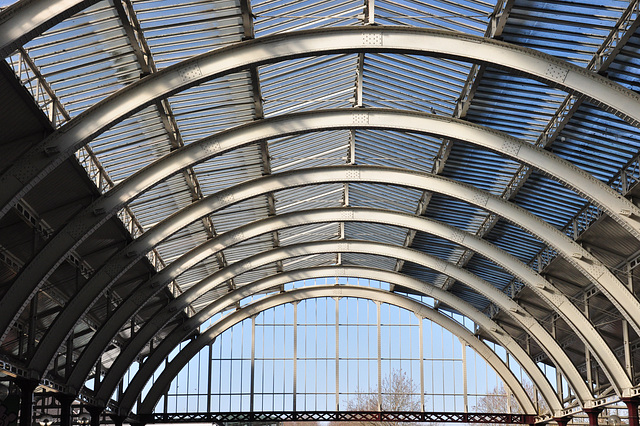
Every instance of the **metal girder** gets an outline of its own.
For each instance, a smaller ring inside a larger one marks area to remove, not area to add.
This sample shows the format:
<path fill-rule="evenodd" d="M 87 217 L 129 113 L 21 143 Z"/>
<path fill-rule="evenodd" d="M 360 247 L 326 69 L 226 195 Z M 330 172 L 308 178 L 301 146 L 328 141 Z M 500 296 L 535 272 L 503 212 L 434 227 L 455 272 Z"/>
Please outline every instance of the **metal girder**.
<path fill-rule="evenodd" d="M 66 383 L 71 388 L 79 389 L 95 362 L 105 344 L 112 340 L 120 328 L 137 310 L 144 301 L 149 299 L 165 285 L 196 264 L 229 246 L 260 235 L 291 227 L 325 222 L 348 221 L 379 223 L 417 230 L 451 240 L 478 251 L 507 270 L 524 271 L 529 269 L 515 258 L 486 241 L 471 234 L 434 220 L 398 212 L 366 208 L 330 208 L 289 213 L 257 221 L 235 229 L 203 244 L 182 256 L 139 287 L 120 307 L 110 319 L 95 335 L 85 351 L 78 359 L 73 372 Z M 535 319 L 531 318 L 522 328 L 534 338 L 549 357 L 563 372 L 582 405 L 589 405 L 591 394 L 583 379 L 557 343 Z M 129 362 L 147 342 L 141 336 L 137 344 L 133 341 L 128 344 L 123 360 L 118 362 L 122 368 L 127 368 Z M 492 300 L 503 300 L 506 296 L 489 284 L 475 277 L 476 286 L 470 285 L 476 290 L 481 285 L 480 293 L 489 292 L 493 294 Z M 221 282 L 213 277 L 204 281 L 202 285 L 196 284 L 193 291 L 200 295 L 208 288 L 217 285 Z M 159 317 L 154 325 L 155 331 L 140 330 L 139 335 L 153 336 L 163 324 Z M 500 306 L 508 313 L 510 307 L 517 307 L 514 301 Z M 176 313 L 189 302 L 185 302 L 179 306 L 173 305 Z M 119 373 L 115 372 L 112 379 L 116 384 Z M 248 287 L 244 286 L 242 291 L 246 291 Z M 202 312 L 195 315 L 200 318 Z M 44 358 L 42 364 L 46 364 Z"/>
<path fill-rule="evenodd" d="M 347 240 L 319 241 L 287 246 L 254 255 L 215 273 L 193 286 L 179 297 L 171 302 L 140 329 L 121 352 L 112 365 L 112 369 L 104 378 L 102 387 L 96 390 L 97 399 L 107 399 L 129 366 L 133 362 L 140 351 L 177 313 L 208 291 L 218 287 L 227 280 L 247 271 L 278 261 L 294 257 L 333 252 L 346 253 L 363 253 L 402 259 L 409 261 L 448 275 L 465 284 L 495 303 L 545 348 L 558 367 L 566 370 L 566 378 L 576 390 L 581 402 L 591 400 L 591 394 L 580 375 L 565 354 L 553 353 L 561 350 L 553 338 L 538 321 L 512 299 L 491 284 L 466 270 L 436 257 L 400 246 L 365 241 Z M 615 365 L 608 365 L 601 364 L 614 386 L 623 384 L 624 388 L 617 388 L 620 394 L 630 391 L 631 384 L 620 364 L 587 319 L 583 317 L 582 326 L 591 330 L 576 330 L 575 325 L 571 326 L 589 347 L 598 346 L 600 360 L 608 360 L 610 364 L 615 360 Z M 578 311 L 568 300 L 562 306 L 567 312 Z M 200 322 L 206 320 L 210 315 L 197 313 Z M 598 339 L 599 343 L 586 341 L 590 338 Z M 558 295 L 558 290 L 551 290 Z"/>
<path fill-rule="evenodd" d="M 450 58 L 488 64 L 515 71 L 553 86 L 583 95 L 595 103 L 636 125 L 640 123 L 640 95 L 597 74 L 538 51 L 461 33 L 420 28 L 369 26 L 332 28 L 272 35 L 239 43 L 212 51 L 174 65 L 127 86 L 82 113 L 35 146 L 13 164 L 0 179 L 0 184 L 4 189 L 0 197 L 0 218 L 40 180 L 87 142 L 113 125 L 156 101 L 201 83 L 235 71 L 257 65 L 276 62 L 288 59 L 326 54 L 362 52 L 392 52 Z M 639 225 L 628 217 L 629 221 L 626 227 L 640 237 Z M 628 212 L 640 217 L 640 210 L 633 206 Z"/>
<path fill-rule="evenodd" d="M 98 2 L 99 0 L 22 0 L 10 6 L 0 13 L 0 57 L 3 58 L 9 55 L 18 48 L 58 23 L 80 11 Z"/>
<path fill-rule="evenodd" d="M 530 146 L 516 139 L 488 129 L 451 118 L 439 117 L 429 114 L 402 112 L 390 110 L 361 109 L 357 111 L 335 110 L 297 114 L 256 122 L 201 140 L 158 161 L 122 183 L 90 206 L 73 220 L 56 236 L 56 240 L 42 250 L 16 280 L 7 294 L 12 294 L 12 300 L 28 300 L 31 294 L 37 290 L 38 286 L 55 268 L 68 250 L 72 249 L 126 202 L 171 174 L 187 166 L 262 138 L 330 128 L 356 127 L 361 126 L 400 130 L 406 130 L 457 137 L 506 154 L 538 166 L 556 178 L 569 182 L 584 194 L 592 187 L 600 190 L 601 196 L 597 197 L 603 205 L 621 199 L 610 189 L 579 169 L 547 152 Z M 558 250 L 604 292 L 636 329 L 640 331 L 637 320 L 640 316 L 640 303 L 633 297 L 629 297 L 629 290 L 610 271 L 578 245 L 548 225 L 542 232 L 532 231 L 546 241 L 547 231 L 555 232 L 558 241 L 564 241 L 565 247 Z M 5 301 L 4 322 L 10 323 L 9 315 L 13 310 L 14 319 L 20 312 L 22 307 L 17 304 L 8 305 Z M 93 295 L 84 298 L 85 308 L 102 290 L 101 286 L 90 285 L 84 291 Z M 58 321 L 68 321 L 61 330 L 68 329 L 77 318 L 71 314 L 64 313 Z M 575 258 L 574 253 L 580 253 L 580 258 Z M 597 190 L 592 190 L 590 196 L 594 196 Z"/>
<path fill-rule="evenodd" d="M 562 404 L 545 376 L 523 348 L 496 323 L 471 305 L 448 292 L 397 272 L 373 268 L 350 266 L 323 266 L 285 272 L 265 278 L 244 286 L 224 296 L 211 304 L 186 323 L 172 331 L 149 356 L 129 384 L 130 393 L 124 395 L 123 404 L 128 408 L 129 401 L 135 397 L 164 360 L 177 345 L 206 319 L 225 308 L 251 295 L 294 281 L 326 277 L 356 277 L 384 281 L 409 288 L 442 301 L 458 311 L 463 313 L 482 328 L 513 355 L 540 391 L 554 413 L 560 413 L 563 409 Z"/>
<path fill-rule="evenodd" d="M 307 411 L 298 411 L 243 412 L 204 412 L 162 413 L 147 414 L 138 418 L 146 424 L 158 424 L 211 423 L 218 426 L 229 424 L 270 424 L 288 422 L 357 422 L 361 423 L 382 422 L 387 424 L 406 423 L 473 423 L 498 425 L 503 424 L 524 424 L 531 425 L 539 421 L 539 417 L 533 415 L 496 413 L 441 412 L 407 411 L 400 412 L 394 411 Z"/>
<path fill-rule="evenodd" d="M 155 162 L 115 187 L 76 216 L 37 254 L 17 278 L 7 292 L 7 296 L 0 301 L 0 328 L 7 330 L 42 283 L 64 259 L 67 253 L 78 245 L 127 202 L 155 184 L 186 167 L 227 152 L 232 149 L 267 138 L 334 128 L 376 128 L 418 132 L 460 139 L 497 151 L 538 168 L 576 190 L 613 213 L 632 204 L 609 188 L 578 168 L 550 153 L 502 133 L 456 119 L 414 112 L 373 109 L 329 110 L 288 115 L 255 122 L 202 139 Z M 558 250 L 568 260 L 602 290 L 640 335 L 640 303 L 609 270 L 586 251 L 554 228 L 539 221 L 533 226 L 522 223 L 519 212 L 511 216 L 496 213 L 519 224 Z M 78 313 L 85 311 L 104 289 L 104 285 L 95 284 L 85 286 L 56 321 L 62 327 L 51 327 L 57 333 L 70 329 L 78 318 Z M 114 281 L 125 269 L 107 268 L 106 274 Z M 481 205 L 488 194 L 480 193 L 476 201 Z M 35 365 L 43 365 L 40 359 Z"/>
<path fill-rule="evenodd" d="M 264 177 L 238 185 L 230 189 L 217 193 L 187 207 L 149 230 L 139 238 L 113 257 L 96 275 L 106 284 L 116 279 L 148 251 L 161 241 L 188 224 L 203 216 L 235 203 L 266 193 L 283 189 L 315 184 L 339 182 L 360 182 L 381 183 L 409 187 L 441 193 L 498 213 L 544 239 L 553 238 L 553 242 L 549 241 L 550 246 L 559 243 L 562 247 L 562 234 L 535 216 L 502 199 L 479 190 L 475 187 L 430 174 L 381 167 L 345 166 L 335 166 L 288 172 Z M 548 292 L 553 286 L 545 284 L 539 288 L 533 284 L 530 288 L 557 311 L 563 318 L 581 337 L 585 343 L 590 345 L 605 369 L 613 372 L 611 380 L 616 389 L 626 394 L 631 392 L 627 373 L 620 374 L 621 366 L 606 344 L 580 311 L 560 292 Z M 62 342 L 69 331 L 55 325 L 50 328 L 49 333 L 56 336 L 56 341 Z M 539 279 L 536 273 L 529 281 L 534 283 Z M 84 285 L 83 290 L 99 284 L 95 283 Z M 89 307 L 94 300 L 92 297 L 85 301 Z M 71 316 L 74 322 L 83 311 Z M 52 348 L 50 344 L 44 345 L 42 340 L 39 347 Z M 76 297 L 88 294 L 81 290 Z M 584 249 L 584 254 L 590 256 Z M 60 315 L 66 315 L 64 310 Z"/>
<path fill-rule="evenodd" d="M 260 300 L 222 319 L 181 350 L 175 358 L 167 366 L 151 388 L 149 393 L 140 406 L 140 413 L 151 413 L 157 401 L 175 376 L 190 359 L 203 347 L 224 331 L 243 320 L 270 308 L 287 303 L 314 298 L 327 297 L 356 297 L 395 305 L 414 312 L 417 316 L 431 320 L 451 332 L 470 346 L 487 361 L 513 392 L 523 410 L 529 413 L 534 413 L 535 409 L 522 385 L 509 368 L 489 347 L 478 339 L 465 327 L 446 316 L 417 301 L 392 293 L 376 289 L 350 286 L 320 286 L 293 290 Z"/>

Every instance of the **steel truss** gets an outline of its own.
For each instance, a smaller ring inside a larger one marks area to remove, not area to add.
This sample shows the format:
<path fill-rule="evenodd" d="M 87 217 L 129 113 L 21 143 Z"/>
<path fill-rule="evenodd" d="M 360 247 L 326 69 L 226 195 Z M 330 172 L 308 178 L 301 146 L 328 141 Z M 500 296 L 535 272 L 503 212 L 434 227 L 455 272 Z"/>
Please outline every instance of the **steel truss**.
<path fill-rule="evenodd" d="M 251 412 L 197 413 L 164 413 L 147 416 L 141 416 L 142 423 L 187 423 L 204 422 L 222 425 L 230 423 L 279 422 L 302 421 L 391 422 L 432 422 L 465 423 L 523 424 L 535 424 L 535 416 L 526 414 L 478 413 L 430 412 L 422 412 L 402 411 L 398 412 L 386 411 L 379 412 L 321 411 L 308 411 L 302 412 L 284 411 L 282 412 Z"/>

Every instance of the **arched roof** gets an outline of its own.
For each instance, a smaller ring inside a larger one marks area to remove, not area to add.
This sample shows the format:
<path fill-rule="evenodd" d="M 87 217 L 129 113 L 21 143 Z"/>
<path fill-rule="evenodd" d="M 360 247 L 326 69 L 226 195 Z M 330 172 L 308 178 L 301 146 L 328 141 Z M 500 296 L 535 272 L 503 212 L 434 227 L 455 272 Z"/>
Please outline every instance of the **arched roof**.
<path fill-rule="evenodd" d="M 640 315 L 635 268 L 640 254 L 640 212 L 637 201 L 640 102 L 636 76 L 639 71 L 638 2 L 443 1 L 262 1 L 22 0 L 0 10 L 0 50 L 4 57 L 0 103 L 3 155 L 0 161 L 0 344 L 7 372 L 43 380 L 55 390 L 82 396 L 92 403 L 103 406 L 132 361 L 152 355 L 153 341 L 177 335 L 183 321 L 200 317 L 229 293 L 300 269 L 333 266 L 366 275 L 372 266 L 398 275 L 392 292 L 415 294 L 418 280 L 452 296 L 436 307 L 477 317 L 479 311 L 521 346 L 513 351 L 562 370 L 576 397 L 554 411 L 604 404 L 608 399 L 638 396 Z M 500 343 L 499 333 L 481 326 L 477 337 Z M 103 374 L 94 393 L 81 388 L 87 377 Z M 269 294 L 280 289 L 276 284 L 258 290 Z"/>

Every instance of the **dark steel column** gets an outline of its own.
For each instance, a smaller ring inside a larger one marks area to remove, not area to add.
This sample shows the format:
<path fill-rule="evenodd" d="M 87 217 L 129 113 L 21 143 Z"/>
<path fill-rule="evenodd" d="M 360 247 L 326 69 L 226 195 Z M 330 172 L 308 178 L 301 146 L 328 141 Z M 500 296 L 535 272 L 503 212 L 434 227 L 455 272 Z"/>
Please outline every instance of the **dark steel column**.
<path fill-rule="evenodd" d="M 90 415 L 90 426 L 100 426 L 100 419 L 101 415 L 104 410 L 104 407 L 88 406 L 86 408 Z"/>
<path fill-rule="evenodd" d="M 35 390 L 39 383 L 38 381 L 29 379 L 19 378 L 15 382 L 19 387 L 21 391 L 20 400 L 20 426 L 32 426 L 33 420 L 33 391 Z"/>
<path fill-rule="evenodd" d="M 71 410 L 72 404 L 75 399 L 75 396 L 66 394 L 58 394 L 54 396 L 60 404 L 60 426 L 71 426 Z"/>

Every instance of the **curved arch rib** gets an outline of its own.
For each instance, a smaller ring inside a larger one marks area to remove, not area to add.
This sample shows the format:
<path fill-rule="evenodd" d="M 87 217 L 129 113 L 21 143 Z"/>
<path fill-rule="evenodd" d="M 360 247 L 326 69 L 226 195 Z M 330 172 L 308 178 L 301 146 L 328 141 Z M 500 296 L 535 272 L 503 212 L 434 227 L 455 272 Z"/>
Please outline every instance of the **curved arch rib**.
<path fill-rule="evenodd" d="M 149 230 L 125 249 L 103 268 L 102 278 L 115 279 L 143 255 L 162 240 L 198 218 L 231 204 L 263 194 L 289 188 L 314 184 L 338 182 L 359 182 L 382 183 L 410 187 L 452 196 L 491 211 L 506 210 L 500 215 L 521 225 L 526 229 L 542 229 L 542 234 L 553 234 L 556 230 L 533 215 L 498 197 L 492 196 L 471 186 L 462 184 L 445 178 L 424 173 L 410 172 L 381 167 L 341 166 L 339 167 L 326 167 L 290 172 L 264 177 L 221 192 L 193 204 Z M 629 379 L 617 359 L 597 332 L 579 310 L 560 292 L 547 292 L 543 287 L 552 288 L 550 284 L 544 281 L 539 281 L 545 285 L 540 288 L 532 284 L 530 288 L 545 300 L 572 328 L 592 350 L 605 370 L 609 371 L 612 384 L 624 395 L 633 393 Z M 69 332 L 52 327 L 50 332 L 63 334 Z M 113 271 L 118 272 L 112 278 Z"/>
<path fill-rule="evenodd" d="M 121 379 L 121 374 L 128 368 L 148 342 L 173 318 L 185 307 L 207 292 L 222 285 L 227 281 L 243 273 L 262 266 L 294 257 L 333 252 L 348 253 L 361 253 L 392 257 L 415 263 L 452 277 L 486 297 L 498 306 L 537 340 L 542 341 L 547 348 L 561 349 L 540 323 L 512 299 L 491 284 L 462 268 L 436 257 L 403 247 L 365 241 L 345 240 L 341 241 L 317 241 L 283 247 L 255 255 L 222 269 L 190 288 L 154 315 L 152 319 L 141 328 L 121 352 L 112 365 L 111 369 L 106 375 L 100 387 L 96 391 L 96 397 L 100 400 L 107 400 Z M 581 396 L 586 398 L 580 401 L 589 401 L 589 391 L 580 375 L 570 367 L 571 363 L 558 354 L 552 354 L 552 359 L 563 364 L 558 367 L 566 369 L 566 377 Z M 207 315 L 199 320 L 207 320 Z"/>
<path fill-rule="evenodd" d="M 440 325 L 465 342 L 486 360 L 514 393 L 514 395 L 525 412 L 535 413 L 534 407 L 522 385 L 509 369 L 493 351 L 478 339 L 467 329 L 447 316 L 443 315 L 421 303 L 411 299 L 391 293 L 375 289 L 361 287 L 343 286 L 320 286 L 294 290 L 263 299 L 225 317 L 184 348 L 180 352 L 164 370 L 140 406 L 140 413 L 150 413 L 160 397 L 173 378 L 192 357 L 202 348 L 225 330 L 241 321 L 272 307 L 287 303 L 313 298 L 326 297 L 350 297 L 363 298 L 384 303 L 392 304 L 406 309 L 415 312 L 417 316 L 428 319 Z"/>
<path fill-rule="evenodd" d="M 454 32 L 402 27 L 371 26 L 332 28 L 279 34 L 243 42 L 213 51 L 176 64 L 126 87 L 85 111 L 32 149 L 14 164 L 0 179 L 0 186 L 5 189 L 0 195 L 0 218 L 40 180 L 91 139 L 120 121 L 158 100 L 201 83 L 243 68 L 295 58 L 328 54 L 358 52 L 393 52 L 451 58 L 490 64 L 524 74 L 553 86 L 581 94 L 637 125 L 640 121 L 640 96 L 633 92 L 595 73 L 540 52 L 502 42 Z M 634 220 L 625 218 L 626 226 L 640 238 L 640 229 Z M 627 207 L 631 213 L 640 216 L 640 209 L 632 205 Z"/>
<path fill-rule="evenodd" d="M 11 300 L 23 300 L 23 304 L 10 304 L 9 299 L 0 301 L 0 328 L 7 330 L 45 280 L 75 247 L 125 204 L 145 190 L 183 168 L 241 146 L 267 138 L 328 129 L 362 127 L 410 131 L 460 139 L 496 151 L 537 168 L 570 186 L 586 197 L 590 197 L 611 211 L 619 197 L 614 191 L 573 165 L 551 154 L 505 134 L 459 120 L 421 113 L 371 109 L 332 110 L 283 116 L 253 123 L 203 139 L 156 162 L 114 188 L 67 224 L 34 258 L 18 277 L 7 292 Z M 551 245 L 595 284 L 612 302 L 636 331 L 640 335 L 640 303 L 622 283 L 600 262 L 580 246 L 551 226 L 529 230 Z M 77 320 L 77 313 L 86 311 L 94 299 L 104 290 L 104 285 L 86 285 L 87 296 L 82 296 L 81 302 L 73 300 L 56 320 L 62 330 L 70 330 Z M 46 366 L 41 359 L 35 365 Z M 577 259 L 574 253 L 581 253 Z M 83 308 L 75 308 L 80 303 Z M 631 204 L 622 198 L 625 204 Z"/>
<path fill-rule="evenodd" d="M 117 332 L 140 307 L 164 286 L 192 266 L 233 244 L 264 234 L 291 227 L 318 223 L 340 221 L 351 221 L 379 223 L 417 230 L 457 242 L 482 254 L 508 270 L 526 271 L 527 267 L 521 264 L 517 259 L 486 241 L 474 235 L 437 221 L 413 215 L 369 208 L 329 208 L 290 213 L 269 218 L 246 225 L 212 239 L 182 256 L 142 285 L 118 308 L 105 326 L 98 331 L 77 362 L 66 384 L 72 389 L 79 389 L 106 344 L 113 339 Z M 523 327 L 539 345 L 564 374 L 582 406 L 590 406 L 592 397 L 589 389 L 571 361 L 550 334 L 535 319 L 531 319 Z M 135 342 L 131 342 L 120 360 L 112 367 L 115 372 L 105 379 L 107 390 L 103 393 L 110 395 L 111 387 L 116 384 L 119 374 L 116 370 L 117 366 L 127 368 L 128 364 L 148 342 L 142 337 Z M 506 297 L 487 282 L 475 278 L 476 286 L 481 286 L 480 293 L 491 292 L 497 294 L 497 304 Z M 201 294 L 209 288 L 218 284 L 221 280 L 213 278 L 194 286 L 194 291 Z M 139 336 L 152 336 L 165 324 L 158 319 L 153 328 L 146 335 L 141 329 Z M 512 303 L 501 307 L 507 312 L 516 305 Z M 174 305 L 175 311 L 180 311 L 181 307 Z M 243 286 L 242 294 L 250 288 Z M 197 317 L 208 314 L 198 313 Z M 186 302 L 179 306 L 187 306 Z"/>
<path fill-rule="evenodd" d="M 515 340 L 491 319 L 466 302 L 446 291 L 397 272 L 372 268 L 349 266 L 323 266 L 280 273 L 254 282 L 227 294 L 205 308 L 187 322 L 173 330 L 154 350 L 145 361 L 129 384 L 128 389 L 120 403 L 124 413 L 128 413 L 137 396 L 153 374 L 174 348 L 200 326 L 202 318 L 209 317 L 250 295 L 296 281 L 324 277 L 356 277 L 387 282 L 402 286 L 432 297 L 446 304 L 459 312 L 464 312 L 466 316 L 476 323 L 512 354 L 526 372 L 548 403 L 554 417 L 566 415 L 561 402 L 545 376 L 537 365 Z"/>
<path fill-rule="evenodd" d="M 16 49 L 68 17 L 98 2 L 100 0 L 22 0 L 6 8 L 0 15 L 0 57 L 3 58 L 9 55 Z"/>

